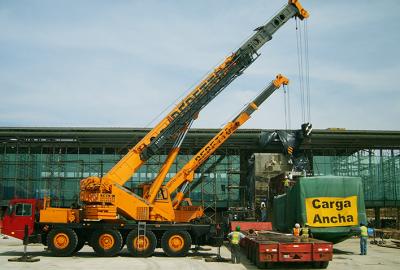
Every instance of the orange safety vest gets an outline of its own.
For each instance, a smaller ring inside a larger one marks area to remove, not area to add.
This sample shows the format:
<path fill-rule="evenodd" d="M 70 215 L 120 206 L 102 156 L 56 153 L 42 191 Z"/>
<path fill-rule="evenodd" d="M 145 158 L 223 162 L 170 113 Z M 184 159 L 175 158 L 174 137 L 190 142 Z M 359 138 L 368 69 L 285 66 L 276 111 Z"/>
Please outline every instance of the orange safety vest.
<path fill-rule="evenodd" d="M 295 236 L 299 236 L 300 234 L 300 228 L 293 228 L 293 235 Z"/>

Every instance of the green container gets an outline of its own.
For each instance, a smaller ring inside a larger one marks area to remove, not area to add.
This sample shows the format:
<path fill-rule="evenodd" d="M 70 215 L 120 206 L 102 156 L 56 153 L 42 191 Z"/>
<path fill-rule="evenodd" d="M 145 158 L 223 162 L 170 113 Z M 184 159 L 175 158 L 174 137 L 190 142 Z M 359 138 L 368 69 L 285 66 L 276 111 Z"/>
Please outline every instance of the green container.
<path fill-rule="evenodd" d="M 360 222 L 366 223 L 366 217 L 364 197 L 361 178 L 357 177 L 323 176 L 318 177 L 302 177 L 286 194 L 275 197 L 273 203 L 273 228 L 282 232 L 291 232 L 296 222 L 303 226 L 307 222 L 307 217 L 306 198 L 314 198 L 308 201 L 313 201 L 316 197 L 319 203 L 316 204 L 319 209 L 324 206 L 331 206 L 333 210 L 340 215 L 346 210 L 340 209 L 344 205 L 333 203 L 327 204 L 331 202 L 327 198 L 348 198 L 353 196 L 357 196 L 357 211 L 353 210 L 357 216 L 357 221 L 355 225 L 342 226 L 339 224 L 329 223 L 333 226 L 326 226 L 318 225 L 318 227 L 314 227 L 310 223 L 310 228 L 314 238 L 329 241 L 335 243 L 340 242 L 356 234 Z M 319 202 L 326 200 L 326 204 Z"/>

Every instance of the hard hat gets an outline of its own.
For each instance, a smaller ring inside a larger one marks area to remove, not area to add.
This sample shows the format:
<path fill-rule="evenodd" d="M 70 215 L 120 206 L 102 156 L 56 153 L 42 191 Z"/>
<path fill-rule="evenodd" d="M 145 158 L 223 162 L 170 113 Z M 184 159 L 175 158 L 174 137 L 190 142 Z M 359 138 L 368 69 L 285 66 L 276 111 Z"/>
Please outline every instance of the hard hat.
<path fill-rule="evenodd" d="M 240 229 L 240 226 L 236 226 L 236 231 L 240 231 L 241 227 Z"/>
<path fill-rule="evenodd" d="M 300 228 L 300 224 L 298 223 L 296 223 L 295 226 L 295 228 Z"/>

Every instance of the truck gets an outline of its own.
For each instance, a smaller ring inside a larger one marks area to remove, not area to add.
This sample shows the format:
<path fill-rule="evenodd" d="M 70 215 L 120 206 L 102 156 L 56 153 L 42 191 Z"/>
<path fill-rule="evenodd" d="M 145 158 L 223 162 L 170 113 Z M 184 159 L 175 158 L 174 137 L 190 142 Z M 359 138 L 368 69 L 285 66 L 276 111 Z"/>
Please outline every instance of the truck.
<path fill-rule="evenodd" d="M 194 177 L 194 172 L 240 125 L 248 119 L 253 111 L 276 89 L 288 82 L 285 77 L 279 76 L 231 122 L 226 125 L 176 176 L 164 184 L 167 173 L 179 152 L 180 146 L 192 123 L 197 117 L 200 111 L 260 56 L 258 50 L 271 39 L 273 34 L 291 18 L 307 19 L 309 15 L 297 0 L 291 0 L 265 24 L 257 28 L 252 36 L 237 50 L 229 56 L 209 74 L 150 131 L 109 171 L 102 177 L 91 176 L 82 180 L 80 184 L 80 200 L 83 205 L 78 208 L 67 208 L 51 207 L 50 200 L 15 199 L 10 202 L 7 213 L 3 221 L 4 233 L 21 239 L 23 235 L 21 227 L 27 225 L 30 242 L 40 242 L 47 246 L 53 256 L 69 256 L 77 252 L 87 243 L 92 246 L 97 256 L 115 256 L 125 244 L 132 256 L 151 256 L 156 247 L 162 247 L 167 256 L 185 256 L 191 245 L 213 244 L 218 242 L 218 226 L 209 222 L 203 222 L 204 210 L 199 206 L 193 206 L 185 195 L 185 191 Z M 140 187 L 140 192 L 134 192 L 123 186 L 150 157 L 156 154 L 166 142 L 171 140 L 175 141 L 156 178 Z"/>

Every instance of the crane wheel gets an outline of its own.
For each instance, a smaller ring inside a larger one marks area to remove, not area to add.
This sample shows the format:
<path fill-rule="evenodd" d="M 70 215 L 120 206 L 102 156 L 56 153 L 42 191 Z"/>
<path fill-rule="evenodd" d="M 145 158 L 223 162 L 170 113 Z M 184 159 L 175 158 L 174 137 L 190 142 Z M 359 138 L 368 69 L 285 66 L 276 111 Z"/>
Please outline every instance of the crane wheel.
<path fill-rule="evenodd" d="M 166 231 L 163 235 L 161 239 L 161 246 L 163 249 L 166 255 L 172 257 L 181 257 L 186 256 L 191 246 L 192 242 L 192 240 L 190 234 L 186 231 Z"/>
<path fill-rule="evenodd" d="M 104 230 L 100 230 L 93 233 L 90 239 L 91 245 L 95 252 L 98 256 L 109 257 L 115 256 L 119 253 L 122 247 L 123 240 L 120 231 L 109 229 Z"/>
<path fill-rule="evenodd" d="M 152 231 L 146 231 L 145 235 L 143 236 L 138 236 L 138 232 L 136 230 L 132 230 L 128 235 L 126 239 L 126 242 L 128 250 L 132 256 L 139 257 L 148 257 L 152 255 L 157 245 L 157 239 L 155 235 Z"/>
<path fill-rule="evenodd" d="M 56 228 L 51 230 L 47 236 L 47 243 L 48 249 L 53 256 L 62 257 L 69 256 L 73 254 L 77 246 L 78 242 L 78 237 L 74 230 L 67 228 Z"/>

